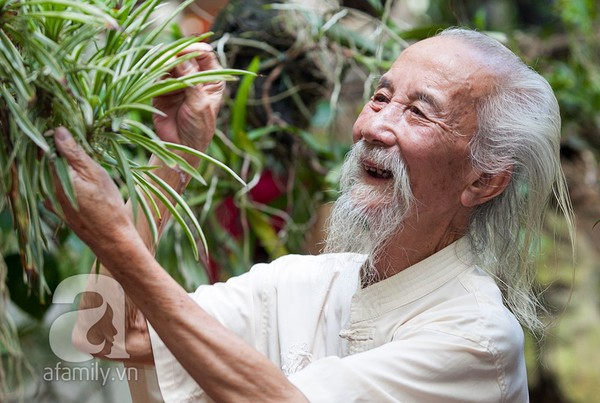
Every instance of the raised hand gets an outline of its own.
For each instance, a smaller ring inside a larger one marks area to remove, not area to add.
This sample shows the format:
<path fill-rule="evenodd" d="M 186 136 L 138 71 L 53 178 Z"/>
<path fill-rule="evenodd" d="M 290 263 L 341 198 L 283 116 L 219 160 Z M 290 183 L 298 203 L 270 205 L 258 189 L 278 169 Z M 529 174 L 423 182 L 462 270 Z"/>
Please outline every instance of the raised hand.
<path fill-rule="evenodd" d="M 58 153 L 67 160 L 72 183 L 76 197 L 77 207 L 72 206 L 64 191 L 63 186 L 55 175 L 54 179 L 57 198 L 63 212 L 63 218 L 68 225 L 98 256 L 108 249 L 112 243 L 117 242 L 123 237 L 138 236 L 135 228 L 119 191 L 107 172 L 89 156 L 85 152 L 75 141 L 68 130 L 62 126 L 55 130 L 54 139 Z"/>
<path fill-rule="evenodd" d="M 153 105 L 167 115 L 165 116 L 154 115 L 154 121 L 155 129 L 161 140 L 182 144 L 203 152 L 208 146 L 213 137 L 216 125 L 216 119 L 220 106 L 225 85 L 223 81 L 201 84 L 154 98 Z M 210 45 L 205 43 L 197 43 L 190 46 L 180 53 L 180 56 L 194 52 L 199 52 L 198 56 L 175 67 L 171 73 L 175 78 L 203 71 L 220 69 L 221 67 Z"/>

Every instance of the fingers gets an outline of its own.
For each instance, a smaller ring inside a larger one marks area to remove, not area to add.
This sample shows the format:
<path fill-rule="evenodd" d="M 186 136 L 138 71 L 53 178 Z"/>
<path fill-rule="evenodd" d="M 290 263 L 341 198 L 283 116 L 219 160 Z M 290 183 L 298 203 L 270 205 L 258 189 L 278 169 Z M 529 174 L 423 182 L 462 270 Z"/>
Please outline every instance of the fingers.
<path fill-rule="evenodd" d="M 54 213 L 62 219 L 67 221 L 63 211 L 73 211 L 75 206 L 73 206 L 66 195 L 63 185 L 56 168 L 53 163 L 52 170 L 52 177 L 54 188 L 55 197 L 54 202 L 49 199 L 45 200 L 44 204 L 46 208 Z M 54 140 L 58 153 L 69 162 L 68 170 L 71 176 L 73 169 L 71 165 L 71 161 L 76 150 L 77 145 L 68 130 L 63 127 L 59 127 L 54 130 Z"/>
<path fill-rule="evenodd" d="M 195 43 L 190 45 L 180 52 L 178 53 L 178 57 L 195 52 L 199 54 L 195 59 L 200 66 L 205 70 L 212 69 L 217 69 L 221 67 L 217 60 L 216 56 L 211 45 L 207 43 Z"/>
<path fill-rule="evenodd" d="M 54 130 L 54 141 L 58 152 L 67 162 L 68 177 L 65 176 L 64 168 L 57 169 L 59 164 L 64 162 L 56 158 L 52 176 L 56 204 L 52 202 L 52 207 L 62 209 L 62 215 L 58 214 L 80 238 L 91 246 L 90 242 L 96 242 L 97 235 L 105 229 L 105 234 L 110 234 L 110 228 L 117 228 L 120 223 L 128 222 L 128 216 L 120 192 L 107 172 L 78 145 L 68 130 L 62 126 Z"/>
<path fill-rule="evenodd" d="M 196 57 L 183 62 L 174 68 L 174 72 L 173 70 L 174 75 L 178 77 L 195 73 L 202 71 L 222 69 L 222 68 L 210 44 L 204 43 L 194 43 L 178 53 L 178 57 L 180 57 L 192 53 L 199 53 Z"/>
<path fill-rule="evenodd" d="M 187 88 L 184 91 L 187 102 L 190 108 L 195 111 L 200 112 L 208 106 L 213 112 L 213 115 L 217 113 L 225 86 L 225 81 L 219 81 L 209 82 L 202 84 Z M 177 66 L 178 68 L 177 74 L 181 76 L 195 73 L 203 71 L 223 69 L 222 68 L 211 45 L 207 43 L 194 43 L 186 48 L 177 55 L 180 57 L 192 53 L 198 53 L 198 55 L 192 59 L 186 61 Z"/>
<path fill-rule="evenodd" d="M 206 44 L 197 44 L 200 45 L 207 45 L 208 49 L 203 51 L 201 54 L 194 59 L 198 64 L 199 68 L 204 71 L 209 70 L 214 70 L 223 69 L 219 62 L 215 53 L 210 45 Z"/>
<path fill-rule="evenodd" d="M 55 145 L 59 154 L 66 159 L 70 166 L 81 175 L 85 175 L 90 168 L 95 166 L 95 163 L 92 159 L 76 142 L 69 131 L 63 127 L 59 127 L 55 129 L 54 136 Z"/>
<path fill-rule="evenodd" d="M 184 61 L 179 64 L 175 67 L 173 72 L 176 77 L 181 77 L 195 73 L 200 71 L 198 63 L 195 59 L 190 59 L 185 61 Z"/>
<path fill-rule="evenodd" d="M 56 147 L 59 154 L 65 158 L 69 161 L 76 159 L 81 157 L 78 154 L 78 147 L 70 132 L 66 128 L 61 126 L 55 129 L 54 134 L 54 138 Z"/>

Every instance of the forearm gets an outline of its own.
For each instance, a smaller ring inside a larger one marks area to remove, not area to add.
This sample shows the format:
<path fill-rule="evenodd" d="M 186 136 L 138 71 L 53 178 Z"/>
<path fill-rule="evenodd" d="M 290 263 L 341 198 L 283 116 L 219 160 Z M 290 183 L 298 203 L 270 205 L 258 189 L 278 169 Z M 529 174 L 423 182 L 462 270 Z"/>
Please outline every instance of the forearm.
<path fill-rule="evenodd" d="M 101 264 L 99 270 L 94 264 L 87 288 L 80 301 L 78 319 L 73 335 L 73 342 L 82 350 L 89 350 L 91 345 L 99 345 L 107 340 L 111 340 L 102 351 L 93 355 L 106 359 L 111 352 L 120 351 L 124 353 L 118 356 L 128 355 L 130 361 L 152 364 L 153 360 L 151 352 L 150 341 L 144 316 L 132 302 L 128 296 L 123 294 L 122 290 L 112 286 L 110 281 L 98 281 L 102 278 L 97 275 L 113 278 L 112 274 Z M 156 157 L 152 156 L 148 164 L 156 167 L 153 172 L 176 191 L 181 194 L 185 189 L 190 179 L 189 175 L 185 174 L 176 167 L 171 169 Z M 113 301 L 123 301 L 123 305 L 119 306 L 109 305 L 114 314 L 123 315 L 125 336 L 124 340 L 125 346 L 118 344 L 124 338 L 114 337 L 114 318 L 106 315 L 99 320 L 95 317 L 93 309 Z M 135 228 L 146 248 L 154 255 L 156 246 L 146 217 L 138 205 L 136 213 Z M 170 216 L 168 208 L 154 195 L 156 210 L 152 209 L 154 222 L 158 230 L 158 236 L 161 236 Z M 197 166 L 198 161 L 197 157 L 182 155 L 192 166 Z M 131 203 L 128 203 L 129 212 L 132 217 Z"/>
<path fill-rule="evenodd" d="M 152 155 L 149 161 L 149 165 L 155 167 L 152 172 L 179 194 L 183 194 L 191 179 L 191 177 L 178 167 L 169 167 L 164 162 L 154 155 Z M 155 194 L 150 194 L 152 201 L 146 199 L 149 205 L 155 204 L 156 209 L 151 207 L 152 217 L 157 228 L 159 239 L 162 234 L 171 216 L 169 209 Z M 149 224 L 146 217 L 141 208 L 137 208 L 135 224 L 136 228 L 144 243 L 153 254 L 156 247 L 153 239 Z M 199 158 L 183 152 L 176 152 L 192 166 L 197 167 L 200 162 Z M 147 175 L 146 180 L 155 185 L 172 204 L 175 205 L 175 200 Z"/>
<path fill-rule="evenodd" d="M 176 282 L 162 269 L 143 245 L 140 239 L 126 235 L 119 238 L 129 240 L 118 245 L 119 253 L 115 253 L 114 248 L 96 251 L 99 258 L 110 270 L 136 305 L 141 310 L 173 354 L 188 372 L 210 397 L 220 401 L 238 401 L 242 400 L 259 401 L 274 401 L 303 400 L 303 396 L 285 377 L 278 368 L 265 357 L 215 320 L 198 306 Z M 128 255 L 126 262 L 116 256 Z"/>

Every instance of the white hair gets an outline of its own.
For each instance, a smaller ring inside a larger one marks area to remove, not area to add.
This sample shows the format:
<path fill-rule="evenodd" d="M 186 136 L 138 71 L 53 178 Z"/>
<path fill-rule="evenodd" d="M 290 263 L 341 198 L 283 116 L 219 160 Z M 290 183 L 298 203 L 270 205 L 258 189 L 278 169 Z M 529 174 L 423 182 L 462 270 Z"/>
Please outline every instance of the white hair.
<path fill-rule="evenodd" d="M 482 52 L 490 66 L 495 77 L 494 87 L 488 95 L 479 100 L 477 108 L 478 128 L 470 142 L 470 149 L 473 166 L 485 173 L 494 174 L 506 171 L 511 173 L 510 183 L 503 193 L 475 209 L 470 219 L 468 234 L 478 264 L 495 278 L 502 291 L 506 304 L 522 325 L 536 333 L 544 327 L 539 314 L 545 310 L 532 286 L 535 280 L 535 256 L 540 246 L 540 240 L 545 210 L 553 197 L 556 201 L 557 210 L 563 214 L 573 243 L 573 214 L 559 157 L 561 123 L 558 103 L 548 82 L 498 41 L 478 32 L 459 28 L 452 28 L 440 32 L 439 36 L 455 38 Z"/>

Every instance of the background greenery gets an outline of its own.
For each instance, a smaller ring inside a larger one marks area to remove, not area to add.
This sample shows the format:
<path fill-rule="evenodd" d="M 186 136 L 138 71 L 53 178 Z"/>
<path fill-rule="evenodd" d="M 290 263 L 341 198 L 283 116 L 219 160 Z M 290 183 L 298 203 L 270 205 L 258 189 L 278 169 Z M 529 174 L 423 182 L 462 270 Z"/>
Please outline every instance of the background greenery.
<path fill-rule="evenodd" d="M 546 288 L 547 301 L 554 315 L 547 320 L 553 324 L 543 342 L 528 338 L 527 357 L 532 402 L 592 402 L 600 393 L 600 355 L 596 346 L 600 345 L 600 229 L 592 227 L 600 217 L 600 202 L 597 159 L 600 149 L 600 15 L 596 0 L 515 1 L 343 1 L 343 7 L 314 10 L 302 4 L 284 2 L 263 8 L 270 1 L 232 1 L 214 22 L 212 41 L 224 67 L 256 72 L 229 84 L 226 104 L 220 116 L 217 135 L 207 154 L 225 163 L 248 184 L 247 188 L 221 167 L 205 160 L 199 171 L 206 182 L 193 181 L 184 197 L 193 214 L 169 226 L 158 249 L 158 260 L 189 291 L 202 283 L 224 280 L 248 269 L 252 263 L 269 260 L 286 253 L 318 252 L 319 228 L 328 202 L 335 198 L 338 168 L 349 145 L 351 125 L 374 82 L 407 43 L 432 35 L 442 27 L 461 25 L 487 31 L 501 39 L 551 82 L 560 102 L 563 119 L 563 162 L 578 220 L 577 258 L 574 269 L 569 249 L 563 246 L 560 224 L 549 218 L 547 247 L 540 262 L 540 281 Z M 41 368 L 58 360 L 48 349 L 48 327 L 58 312 L 47 302 L 52 290 L 65 277 L 89 271 L 94 259 L 86 248 L 38 204 L 41 199 L 34 191 L 28 204 L 39 206 L 45 242 L 40 249 L 44 263 L 37 268 L 44 282 L 25 282 L 18 235 L 5 181 L 0 206 L 0 265 L 8 276 L 0 281 L 0 291 L 11 296 L 0 307 L 4 319 L 0 335 L 2 362 L 0 401 L 19 395 L 42 401 L 76 401 L 92 392 L 99 402 L 115 400 L 112 392 L 91 383 L 68 394 L 58 386 L 40 380 Z M 95 154 L 113 174 L 126 196 L 133 180 L 127 178 L 128 167 L 143 171 L 150 146 L 125 141 L 126 133 L 114 130 L 121 138 L 112 155 Z M 143 144 L 155 144 L 150 125 L 150 107 L 128 108 L 118 116 Z M 199 260 L 188 242 L 192 216 L 196 217 L 209 245 L 207 255 L 198 232 L 193 233 Z M 43 75 L 52 78 L 53 70 L 43 70 L 44 61 L 31 58 L 23 70 Z M 170 35 L 161 30 L 159 41 L 180 44 L 186 43 L 176 28 Z M 29 145 L 28 152 L 13 158 L 29 169 L 36 145 Z M 88 39 L 105 42 L 106 20 L 99 19 L 98 32 L 89 34 Z M 23 116 L 39 116 L 40 112 L 25 101 Z M 97 106 L 94 90 L 79 97 Z M 1 28 L 13 14 L 0 12 Z M 114 18 L 123 26 L 129 13 L 115 13 L 124 19 Z M 9 117 L 2 111 L 2 130 L 8 126 Z M 120 166 L 116 158 L 117 148 L 125 153 Z M 147 29 L 169 27 L 169 23 L 148 25 Z M 103 131 L 112 132 L 114 115 Z M 1 10 L 17 2 L 0 1 Z M 0 82 L 7 92 L 7 71 Z M 7 158 L 0 160 L 4 171 L 9 166 Z M 140 23 L 139 19 L 129 19 L 129 24 Z M 19 337 L 9 337 L 13 328 Z M 7 106 L 0 101 L 0 112 Z M 323 1 L 320 6 L 336 3 Z"/>

